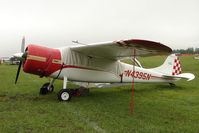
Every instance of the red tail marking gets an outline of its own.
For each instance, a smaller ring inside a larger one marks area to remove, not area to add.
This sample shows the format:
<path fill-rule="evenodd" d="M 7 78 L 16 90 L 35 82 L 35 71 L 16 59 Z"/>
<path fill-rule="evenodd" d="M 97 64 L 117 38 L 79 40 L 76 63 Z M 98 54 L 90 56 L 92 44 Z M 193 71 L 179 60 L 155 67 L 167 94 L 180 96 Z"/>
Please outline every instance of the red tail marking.
<path fill-rule="evenodd" d="M 174 75 L 178 75 L 181 74 L 181 70 L 179 57 L 176 56 L 176 60 L 175 58 L 174 63 L 172 74 L 174 77 Z"/>

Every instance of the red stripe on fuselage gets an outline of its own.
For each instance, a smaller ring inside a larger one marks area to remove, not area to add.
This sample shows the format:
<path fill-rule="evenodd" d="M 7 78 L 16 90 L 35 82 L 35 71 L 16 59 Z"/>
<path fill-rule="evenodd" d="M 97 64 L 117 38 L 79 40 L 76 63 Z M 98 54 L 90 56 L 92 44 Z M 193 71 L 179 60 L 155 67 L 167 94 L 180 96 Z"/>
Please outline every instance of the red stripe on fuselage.
<path fill-rule="evenodd" d="M 164 77 L 152 76 L 151 77 L 155 78 L 159 78 L 164 79 Z"/>
<path fill-rule="evenodd" d="M 165 77 L 152 76 L 150 77 L 156 78 L 169 80 L 173 80 Z"/>

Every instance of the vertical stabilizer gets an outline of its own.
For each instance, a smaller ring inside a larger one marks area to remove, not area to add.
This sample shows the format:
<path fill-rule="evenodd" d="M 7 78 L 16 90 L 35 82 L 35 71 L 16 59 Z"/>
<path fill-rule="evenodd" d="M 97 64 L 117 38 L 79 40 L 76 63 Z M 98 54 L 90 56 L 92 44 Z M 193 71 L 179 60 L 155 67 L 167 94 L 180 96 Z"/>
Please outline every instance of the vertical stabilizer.
<path fill-rule="evenodd" d="M 172 55 L 168 56 L 164 63 L 159 67 L 152 69 L 158 72 L 160 72 L 167 75 L 172 76 L 181 74 L 181 66 L 180 61 L 178 56 L 174 54 L 170 54 Z"/>

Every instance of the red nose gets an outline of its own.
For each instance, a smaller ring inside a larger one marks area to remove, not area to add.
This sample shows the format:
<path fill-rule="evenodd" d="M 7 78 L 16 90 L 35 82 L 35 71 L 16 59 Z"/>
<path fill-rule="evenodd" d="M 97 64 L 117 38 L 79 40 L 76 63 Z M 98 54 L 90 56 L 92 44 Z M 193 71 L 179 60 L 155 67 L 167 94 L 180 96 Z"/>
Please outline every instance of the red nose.
<path fill-rule="evenodd" d="M 60 69 L 61 67 L 61 54 L 59 50 L 57 49 L 49 48 L 35 45 L 29 44 L 26 50 L 28 53 L 24 66 L 23 71 L 24 69 L 24 72 L 30 73 L 38 75 L 42 77 L 43 76 L 48 76 L 54 72 Z"/>

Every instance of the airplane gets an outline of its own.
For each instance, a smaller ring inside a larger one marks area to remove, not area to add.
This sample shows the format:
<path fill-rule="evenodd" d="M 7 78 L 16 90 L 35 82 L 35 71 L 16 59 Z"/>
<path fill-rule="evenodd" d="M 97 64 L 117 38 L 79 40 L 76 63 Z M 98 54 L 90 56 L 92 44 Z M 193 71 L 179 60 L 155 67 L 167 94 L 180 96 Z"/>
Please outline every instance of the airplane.
<path fill-rule="evenodd" d="M 196 77 L 190 73 L 181 73 L 181 66 L 179 58 L 174 54 L 170 54 L 172 53 L 172 49 L 158 42 L 151 41 L 147 40 L 137 39 L 129 39 L 104 42 L 88 44 L 82 44 L 76 41 L 77 45 L 61 47 L 62 48 L 49 48 L 32 44 L 29 44 L 25 49 L 25 38 L 22 38 L 21 53 L 18 53 L 14 56 L 20 59 L 19 67 L 18 68 L 15 83 L 16 84 L 20 73 L 21 67 L 23 67 L 23 71 L 27 73 L 38 75 L 41 77 L 50 77 L 52 78 L 51 82 L 48 82 L 43 85 L 40 90 L 40 94 L 44 95 L 53 91 L 54 87 L 52 86 L 56 79 L 63 79 L 63 88 L 59 91 L 57 96 L 59 101 L 70 101 L 72 96 L 72 92 L 67 87 L 67 81 L 76 82 L 86 83 L 107 84 L 128 84 L 133 82 L 138 83 L 168 83 L 172 86 L 175 86 L 174 82 L 178 81 L 182 78 L 188 79 L 187 81 L 193 80 Z M 164 63 L 160 66 L 155 68 L 149 69 L 144 69 L 136 58 L 137 56 L 142 57 L 153 56 L 156 55 L 169 55 Z M 133 57 L 134 65 L 127 64 L 119 61 L 125 59 L 132 59 Z"/>
<path fill-rule="evenodd" d="M 198 60 L 199 58 L 199 57 L 195 57 L 193 58 Z"/>
<path fill-rule="evenodd" d="M 2 64 L 3 63 L 10 63 L 11 61 L 10 62 L 10 57 L 1 57 Z"/>

